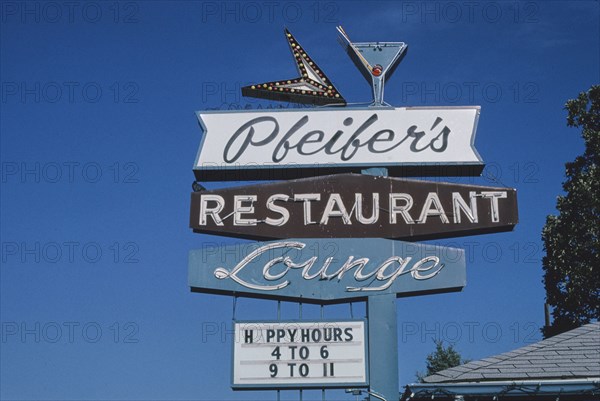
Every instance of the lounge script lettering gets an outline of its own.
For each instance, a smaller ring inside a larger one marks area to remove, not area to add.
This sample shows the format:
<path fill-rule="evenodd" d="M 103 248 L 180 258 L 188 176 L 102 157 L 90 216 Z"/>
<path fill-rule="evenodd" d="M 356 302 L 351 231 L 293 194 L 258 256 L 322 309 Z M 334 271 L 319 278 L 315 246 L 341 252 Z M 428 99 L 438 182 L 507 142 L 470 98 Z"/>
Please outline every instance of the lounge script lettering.
<path fill-rule="evenodd" d="M 263 116 L 254 118 L 245 123 L 236 130 L 227 143 L 224 149 L 223 158 L 228 164 L 236 161 L 246 152 L 261 152 L 260 148 L 272 144 L 276 144 L 271 155 L 271 160 L 275 163 L 283 162 L 290 153 L 294 152 L 302 156 L 308 156 L 321 154 L 338 155 L 341 161 L 349 161 L 356 155 L 360 148 L 365 148 L 372 154 L 383 154 L 391 151 L 406 143 L 412 153 L 418 153 L 429 149 L 434 152 L 441 153 L 446 150 L 451 132 L 450 128 L 442 123 L 443 119 L 438 116 L 433 118 L 430 126 L 422 127 L 411 125 L 405 133 L 400 134 L 390 128 L 378 129 L 372 128 L 379 119 L 378 114 L 374 113 L 364 121 L 355 121 L 351 116 L 343 120 L 344 129 L 337 130 L 327 141 L 325 132 L 319 129 L 307 131 L 302 129 L 309 124 L 309 116 L 305 115 L 298 119 L 286 133 L 282 132 L 277 118 L 270 116 Z"/>
<path fill-rule="evenodd" d="M 243 278 L 245 269 L 263 255 L 275 249 L 292 250 L 302 250 L 307 244 L 294 241 L 282 241 L 267 244 L 256 249 L 243 259 L 234 267 L 230 270 L 220 266 L 214 270 L 214 276 L 221 280 L 230 279 L 242 286 L 251 289 L 263 291 L 277 291 L 290 285 L 291 281 L 285 277 L 292 274 L 292 270 L 300 270 L 299 274 L 303 280 L 341 280 L 344 275 L 353 274 L 357 286 L 348 286 L 344 289 L 348 292 L 371 291 L 382 291 L 388 289 L 400 276 L 409 276 L 415 280 L 428 280 L 438 275 L 445 266 L 437 256 L 427 256 L 420 258 L 392 256 L 381 263 L 371 266 L 369 258 L 356 258 L 349 255 L 341 265 L 333 266 L 334 257 L 330 256 L 320 263 L 318 256 L 313 256 L 305 260 L 294 260 L 289 256 L 274 257 L 265 263 L 262 268 L 262 277 L 265 283 L 258 283 L 254 280 Z M 252 276 L 251 272 L 245 276 Z"/>

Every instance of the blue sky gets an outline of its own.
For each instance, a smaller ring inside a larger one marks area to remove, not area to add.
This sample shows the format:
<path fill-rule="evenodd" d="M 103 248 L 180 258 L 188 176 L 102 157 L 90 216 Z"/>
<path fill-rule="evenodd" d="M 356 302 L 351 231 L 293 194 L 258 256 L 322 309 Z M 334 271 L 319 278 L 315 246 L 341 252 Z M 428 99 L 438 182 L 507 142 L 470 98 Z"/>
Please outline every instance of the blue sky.
<path fill-rule="evenodd" d="M 48 400 L 275 399 L 275 392 L 241 393 L 230 390 L 232 298 L 190 293 L 187 284 L 188 250 L 241 241 L 195 234 L 188 228 L 189 194 L 193 177 L 191 169 L 201 134 L 193 111 L 218 108 L 269 107 L 270 103 L 241 97 L 239 86 L 296 75 L 282 30 L 286 26 L 326 72 L 349 102 L 368 102 L 371 89 L 337 43 L 335 26 L 340 23 L 355 41 L 405 41 L 410 50 L 386 86 L 385 100 L 396 106 L 433 105 L 482 105 L 475 146 L 488 166 L 481 177 L 446 181 L 515 187 L 518 191 L 520 222 L 514 232 L 431 242 L 465 248 L 467 255 L 467 287 L 460 293 L 398 299 L 400 385 L 414 381 L 437 337 L 456 346 L 465 358 L 477 359 L 516 348 L 540 339 L 539 328 L 543 324 L 542 247 L 540 234 L 547 215 L 553 213 L 564 176 L 564 165 L 584 149 L 578 132 L 565 126 L 564 102 L 600 81 L 598 1 L 392 2 L 207 2 L 189 1 L 73 2 L 1 1 L 1 120 L 1 232 L 0 307 L 1 321 L 0 398 L 8 400 Z M 277 302 L 239 299 L 235 314 L 238 319 L 274 319 L 277 312 Z M 325 306 L 325 318 L 349 318 L 349 305 Z M 298 304 L 283 303 L 282 318 L 298 318 Z M 303 318 L 319 318 L 319 306 L 303 306 Z M 353 399 L 340 391 L 327 391 L 327 399 Z M 353 305 L 354 316 L 364 317 L 364 303 Z M 298 391 L 285 391 L 281 399 L 299 399 Z M 321 399 L 321 393 L 306 391 L 303 399 Z M 233 183 L 212 183 L 205 186 L 215 188 Z"/>

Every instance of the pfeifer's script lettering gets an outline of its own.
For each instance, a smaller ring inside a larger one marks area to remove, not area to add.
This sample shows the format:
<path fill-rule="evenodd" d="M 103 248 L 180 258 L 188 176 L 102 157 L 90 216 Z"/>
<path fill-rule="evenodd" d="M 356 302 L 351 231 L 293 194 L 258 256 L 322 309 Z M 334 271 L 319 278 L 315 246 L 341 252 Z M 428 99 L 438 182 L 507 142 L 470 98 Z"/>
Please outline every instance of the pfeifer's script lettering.
<path fill-rule="evenodd" d="M 438 116 L 432 117 L 433 122 L 427 136 L 424 128 L 412 125 L 403 133 L 396 133 L 393 129 L 386 128 L 375 131 L 371 128 L 379 119 L 378 114 L 374 113 L 358 126 L 352 117 L 347 117 L 343 122 L 343 126 L 349 130 L 354 129 L 353 133 L 349 135 L 343 130 L 338 130 L 325 142 L 325 131 L 318 129 L 311 130 L 307 132 L 306 127 L 309 121 L 309 116 L 305 114 L 297 120 L 285 134 L 281 131 L 279 122 L 275 117 L 265 116 L 252 119 L 236 130 L 227 143 L 224 150 L 223 159 L 228 163 L 234 163 L 246 152 L 258 152 L 272 143 L 276 143 L 270 159 L 275 163 L 285 162 L 290 152 L 295 152 L 301 156 L 317 155 L 321 153 L 329 155 L 339 155 L 339 161 L 349 161 L 354 157 L 361 147 L 366 147 L 369 153 L 378 154 L 390 152 L 406 142 L 410 152 L 419 153 L 429 149 L 437 153 L 445 152 L 452 129 L 445 125 L 438 132 L 433 130 L 444 120 Z"/>

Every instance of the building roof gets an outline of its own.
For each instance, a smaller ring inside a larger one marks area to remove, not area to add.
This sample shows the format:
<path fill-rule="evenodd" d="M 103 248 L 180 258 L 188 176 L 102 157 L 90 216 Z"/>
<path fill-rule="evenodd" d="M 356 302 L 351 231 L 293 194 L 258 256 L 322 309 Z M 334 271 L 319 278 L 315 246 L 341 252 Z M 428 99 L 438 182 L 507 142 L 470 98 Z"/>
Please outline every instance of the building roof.
<path fill-rule="evenodd" d="M 600 323 L 592 323 L 516 350 L 444 370 L 423 379 L 425 383 L 475 382 L 499 380 L 568 379 L 595 377 L 600 377 Z"/>
<path fill-rule="evenodd" d="M 424 378 L 424 382 L 407 385 L 401 401 L 439 400 L 488 401 L 510 398 L 516 401 L 529 400 L 533 397 L 540 401 L 587 401 L 600 399 L 600 323 L 592 323 L 516 350 L 444 370 Z"/>

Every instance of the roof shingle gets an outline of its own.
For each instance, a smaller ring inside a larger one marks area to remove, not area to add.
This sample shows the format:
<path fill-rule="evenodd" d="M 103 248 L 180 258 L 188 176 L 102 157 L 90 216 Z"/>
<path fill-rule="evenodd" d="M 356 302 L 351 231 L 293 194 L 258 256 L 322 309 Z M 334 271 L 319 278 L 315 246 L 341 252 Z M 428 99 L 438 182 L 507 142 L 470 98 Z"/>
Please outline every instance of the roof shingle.
<path fill-rule="evenodd" d="M 522 379 L 538 378 L 557 379 L 591 377 L 600 377 L 600 322 L 588 324 L 578 328 L 530 345 L 502 354 L 471 362 L 457 367 L 444 370 L 423 379 L 425 383 L 475 382 L 480 381 L 502 380 L 508 378 L 517 380 Z"/>

